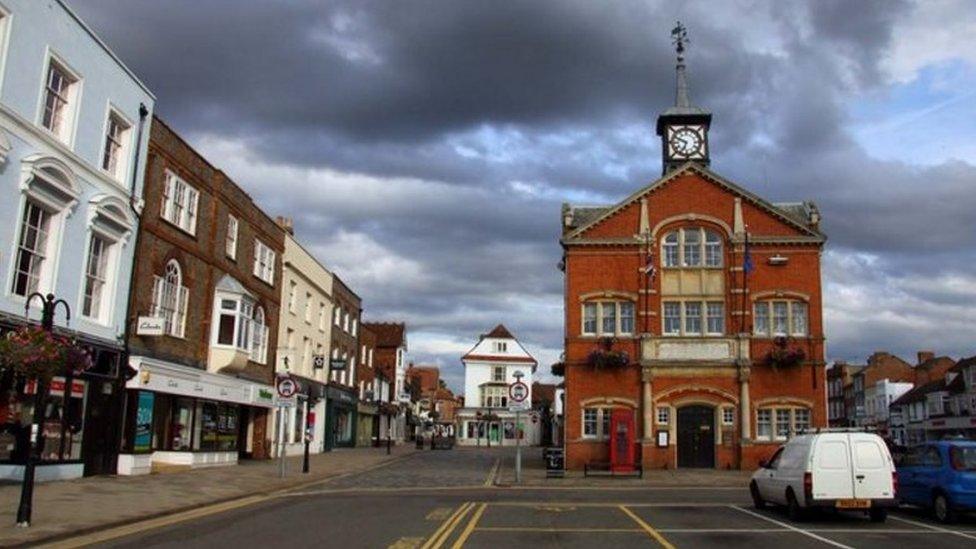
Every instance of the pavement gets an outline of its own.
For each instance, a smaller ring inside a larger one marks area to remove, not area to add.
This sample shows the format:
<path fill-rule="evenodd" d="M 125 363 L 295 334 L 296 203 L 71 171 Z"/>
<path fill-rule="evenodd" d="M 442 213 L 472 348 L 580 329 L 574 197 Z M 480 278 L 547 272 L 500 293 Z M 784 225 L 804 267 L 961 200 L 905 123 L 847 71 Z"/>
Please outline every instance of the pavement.
<path fill-rule="evenodd" d="M 140 476 L 102 476 L 63 481 L 39 483 L 34 487 L 32 526 L 28 528 L 16 528 L 15 521 L 20 495 L 20 484 L 0 486 L 0 547 L 31 543 L 166 515 L 217 503 L 289 489 L 296 489 L 304 485 L 368 470 L 407 457 L 416 451 L 412 445 L 394 446 L 389 457 L 384 448 L 350 448 L 310 456 L 310 474 L 301 474 L 302 457 L 298 456 L 286 458 L 286 478 L 279 478 L 277 460 L 245 461 L 238 465 Z"/>
<path fill-rule="evenodd" d="M 417 549 L 504 547 L 699 547 L 798 548 L 813 547 L 885 547 L 896 545 L 898 549 L 976 547 L 976 520 L 968 518 L 958 525 L 942 527 L 920 510 L 898 510 L 883 524 L 870 523 L 864 515 L 824 513 L 793 524 L 780 509 L 753 510 L 741 472 L 707 471 L 662 471 L 660 484 L 650 479 L 584 479 L 585 483 L 573 486 L 572 479 L 552 484 L 506 485 L 514 453 L 507 449 L 464 449 L 405 453 L 394 465 L 369 468 L 297 486 L 64 539 L 49 547 L 189 548 L 270 546 Z M 539 472 L 530 458 L 526 463 L 526 477 L 534 478 Z"/>

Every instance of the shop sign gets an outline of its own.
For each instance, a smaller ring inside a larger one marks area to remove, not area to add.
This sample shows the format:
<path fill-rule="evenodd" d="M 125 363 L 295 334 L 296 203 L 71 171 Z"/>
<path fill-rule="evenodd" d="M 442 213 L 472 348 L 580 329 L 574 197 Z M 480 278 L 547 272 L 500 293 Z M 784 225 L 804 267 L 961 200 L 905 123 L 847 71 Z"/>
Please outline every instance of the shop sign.
<path fill-rule="evenodd" d="M 258 399 L 263 401 L 270 402 L 274 400 L 274 396 L 273 392 L 267 389 L 263 388 L 258 388 Z"/>
<path fill-rule="evenodd" d="M 326 355 L 313 355 L 313 369 L 324 369 L 326 362 Z"/>
<path fill-rule="evenodd" d="M 63 396 L 65 387 L 65 378 L 58 376 L 52 378 L 49 387 L 49 394 L 53 396 Z M 85 387 L 85 381 L 74 379 L 72 382 L 71 398 L 83 398 Z M 36 390 L 36 380 L 31 379 L 25 383 L 24 393 L 30 395 L 35 394 Z"/>
<path fill-rule="evenodd" d="M 337 371 L 342 371 L 346 370 L 347 361 L 344 359 L 332 359 L 330 362 L 330 370 Z"/>
<path fill-rule="evenodd" d="M 154 397 L 154 393 L 146 391 L 140 391 L 138 400 L 135 427 L 135 433 L 133 443 L 133 451 L 138 452 L 148 451 L 151 449 Z"/>
<path fill-rule="evenodd" d="M 164 319 L 160 317 L 144 316 L 140 316 L 137 320 L 137 335 L 142 336 L 163 336 L 165 328 Z"/>

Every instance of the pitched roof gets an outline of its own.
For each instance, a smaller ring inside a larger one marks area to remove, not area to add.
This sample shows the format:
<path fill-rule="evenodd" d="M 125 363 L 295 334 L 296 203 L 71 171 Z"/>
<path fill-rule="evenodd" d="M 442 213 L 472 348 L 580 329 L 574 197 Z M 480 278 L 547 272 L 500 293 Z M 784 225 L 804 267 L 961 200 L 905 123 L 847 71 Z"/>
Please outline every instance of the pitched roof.
<path fill-rule="evenodd" d="M 506 339 L 516 339 L 503 324 L 499 324 L 483 337 L 493 338 Z"/>
<path fill-rule="evenodd" d="M 908 404 L 925 400 L 928 394 L 935 392 L 941 391 L 946 389 L 945 379 L 939 379 L 914 388 L 904 394 L 890 405 L 895 406 Z"/>
<path fill-rule="evenodd" d="M 377 347 L 398 347 L 405 344 L 405 323 L 390 323 L 382 322 L 380 323 L 363 323 L 363 325 L 368 327 L 372 332 L 376 334 L 377 343 Z"/>
<path fill-rule="evenodd" d="M 564 241 L 578 237 L 587 229 L 606 219 L 656 189 L 689 172 L 693 172 L 741 197 L 801 231 L 808 237 L 821 241 L 826 239 L 825 235 L 819 230 L 818 226 L 811 223 L 809 214 L 817 210 L 816 206 L 811 202 L 774 204 L 730 181 L 698 163 L 689 161 L 677 169 L 673 170 L 646 186 L 639 189 L 623 200 L 614 205 L 600 208 L 596 207 L 576 208 L 570 205 L 564 205 L 564 211 L 603 210 L 599 212 L 587 212 L 594 216 L 585 223 L 574 224 L 575 228 L 567 232 Z"/>
<path fill-rule="evenodd" d="M 961 372 L 965 367 L 972 366 L 976 366 L 976 356 L 971 356 L 973 357 L 962 358 L 949 370 L 955 372 Z"/>

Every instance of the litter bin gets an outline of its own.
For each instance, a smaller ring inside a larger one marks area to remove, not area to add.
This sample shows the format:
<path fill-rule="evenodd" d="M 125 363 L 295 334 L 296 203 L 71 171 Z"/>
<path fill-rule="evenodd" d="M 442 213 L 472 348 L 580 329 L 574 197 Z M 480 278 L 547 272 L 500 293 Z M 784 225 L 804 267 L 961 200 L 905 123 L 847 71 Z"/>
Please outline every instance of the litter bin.
<path fill-rule="evenodd" d="M 548 447 L 543 450 L 543 455 L 546 466 L 546 478 L 563 478 L 565 473 L 564 456 L 564 449 L 561 447 Z"/>

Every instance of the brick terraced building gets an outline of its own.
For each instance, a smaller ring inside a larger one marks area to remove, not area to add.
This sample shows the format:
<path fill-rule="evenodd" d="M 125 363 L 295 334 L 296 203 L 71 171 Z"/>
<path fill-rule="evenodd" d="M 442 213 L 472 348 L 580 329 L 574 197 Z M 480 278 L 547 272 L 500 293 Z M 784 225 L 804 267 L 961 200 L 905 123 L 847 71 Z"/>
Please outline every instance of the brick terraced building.
<path fill-rule="evenodd" d="M 820 215 L 813 203 L 774 204 L 709 170 L 708 132 L 712 114 L 689 103 L 684 71 L 683 44 L 679 39 L 676 104 L 658 117 L 657 132 L 662 138 L 664 175 L 614 205 L 593 207 L 564 204 L 562 214 L 565 284 L 565 440 L 567 468 L 611 462 L 611 443 L 619 452 L 630 449 L 644 467 L 752 468 L 800 428 L 827 424 L 820 258 L 826 236 L 819 230 Z M 620 427 L 619 418 L 630 419 L 633 429 Z"/>

